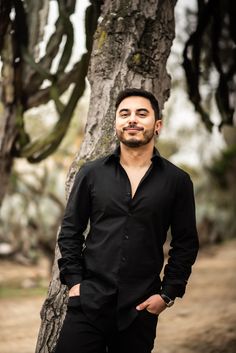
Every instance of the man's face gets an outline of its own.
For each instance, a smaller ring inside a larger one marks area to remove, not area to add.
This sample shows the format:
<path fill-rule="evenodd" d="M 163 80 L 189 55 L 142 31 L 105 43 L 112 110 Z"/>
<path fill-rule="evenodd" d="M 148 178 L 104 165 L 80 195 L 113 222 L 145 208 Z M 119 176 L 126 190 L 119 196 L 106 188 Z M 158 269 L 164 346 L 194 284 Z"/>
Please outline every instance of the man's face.
<path fill-rule="evenodd" d="M 145 145 L 154 139 L 155 131 L 160 129 L 161 125 L 161 120 L 155 121 L 155 114 L 151 104 L 149 100 L 143 97 L 136 96 L 132 96 L 124 99 L 119 105 L 116 112 L 116 122 L 115 124 L 117 137 L 122 143 L 129 147 L 139 147 Z"/>

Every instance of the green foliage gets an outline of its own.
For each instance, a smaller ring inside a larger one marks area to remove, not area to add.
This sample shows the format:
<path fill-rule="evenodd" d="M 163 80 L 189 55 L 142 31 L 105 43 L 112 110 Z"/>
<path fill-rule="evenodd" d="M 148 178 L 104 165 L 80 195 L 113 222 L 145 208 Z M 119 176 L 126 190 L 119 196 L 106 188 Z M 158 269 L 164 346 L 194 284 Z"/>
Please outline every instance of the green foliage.
<path fill-rule="evenodd" d="M 212 164 L 208 169 L 212 176 L 218 181 L 220 186 L 230 188 L 231 184 L 229 180 L 229 177 L 231 174 L 233 178 L 236 174 L 236 145 L 235 145 L 228 147 L 224 150 L 222 152 L 218 157 L 214 159 Z"/>
<path fill-rule="evenodd" d="M 32 288 L 22 288 L 13 286 L 8 285 L 10 286 L 0 286 L 0 299 L 4 299 L 6 298 L 8 299 L 13 298 L 17 299 L 19 298 L 34 297 L 41 296 L 45 296 L 47 292 L 47 288 L 45 287 L 39 286 Z"/>
<path fill-rule="evenodd" d="M 236 165 L 236 145 L 227 148 L 222 151 L 219 156 L 215 157 L 210 165 L 205 168 L 203 177 L 198 185 L 197 193 L 198 207 L 197 207 L 199 219 L 199 230 L 202 241 L 202 243 L 206 243 L 220 241 L 229 238 L 235 237 L 236 233 L 236 220 L 235 216 L 236 212 L 236 187 L 235 183 Z"/>

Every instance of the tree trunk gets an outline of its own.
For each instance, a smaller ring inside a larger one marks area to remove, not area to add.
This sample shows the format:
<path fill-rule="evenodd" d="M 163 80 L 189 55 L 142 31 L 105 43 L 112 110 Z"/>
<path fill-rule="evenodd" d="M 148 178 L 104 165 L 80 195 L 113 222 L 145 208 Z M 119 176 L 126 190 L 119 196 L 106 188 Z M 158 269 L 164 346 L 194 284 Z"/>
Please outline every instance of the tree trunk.
<path fill-rule="evenodd" d="M 12 167 L 13 162 L 13 158 L 11 152 L 13 147 L 17 132 L 15 126 L 15 111 L 11 109 L 13 107 L 8 107 L 10 108 L 5 109 L 3 114 L 1 115 L 0 120 L 1 127 L 0 128 L 0 173 L 1 177 L 0 190 L 0 206 L 7 190 L 10 178 Z"/>
<path fill-rule="evenodd" d="M 71 166 L 67 180 L 67 195 L 71 187 L 75 174 L 79 167 L 84 161 L 96 158 L 110 152 L 114 147 L 115 143 L 114 122 L 115 111 L 114 106 L 114 101 L 118 93 L 122 89 L 129 87 L 143 88 L 151 91 L 157 96 L 161 109 L 170 92 L 170 78 L 166 70 L 166 62 L 169 55 L 174 35 L 175 24 L 174 19 L 174 12 L 175 0 L 158 1 L 146 0 L 117 0 L 113 1 L 108 0 L 103 4 L 101 20 L 94 37 L 94 41 L 88 77 L 91 85 L 91 96 L 84 141 L 79 152 Z M 48 296 L 43 306 L 41 314 L 42 321 L 37 344 L 36 353 L 44 353 L 53 352 L 55 345 L 64 317 L 67 296 L 66 287 L 59 284 L 57 262 L 59 252 L 57 247 L 55 255 L 55 261 Z"/>
<path fill-rule="evenodd" d="M 2 52 L 2 60 L 5 64 L 2 70 L 2 108 L 0 104 L 0 174 L 1 178 L 0 189 L 0 207 L 4 196 L 6 192 L 9 181 L 13 161 L 12 152 L 17 133 L 16 124 L 16 107 L 15 102 L 14 75 L 14 70 L 13 51 L 11 37 L 12 36 L 8 35 L 6 37 L 4 48 Z"/>

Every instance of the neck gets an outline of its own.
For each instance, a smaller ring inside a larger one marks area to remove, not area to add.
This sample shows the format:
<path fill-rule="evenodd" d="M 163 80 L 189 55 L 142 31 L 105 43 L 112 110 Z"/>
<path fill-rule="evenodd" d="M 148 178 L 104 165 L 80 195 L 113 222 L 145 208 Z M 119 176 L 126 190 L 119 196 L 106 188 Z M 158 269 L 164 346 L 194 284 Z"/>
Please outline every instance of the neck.
<path fill-rule="evenodd" d="M 127 146 L 122 143 L 120 143 L 120 163 L 125 166 L 130 167 L 138 167 L 138 168 L 150 165 L 152 156 L 153 154 L 154 143 L 152 140 L 151 142 L 143 146 L 142 146 L 135 148 L 131 147 L 133 148 Z"/>

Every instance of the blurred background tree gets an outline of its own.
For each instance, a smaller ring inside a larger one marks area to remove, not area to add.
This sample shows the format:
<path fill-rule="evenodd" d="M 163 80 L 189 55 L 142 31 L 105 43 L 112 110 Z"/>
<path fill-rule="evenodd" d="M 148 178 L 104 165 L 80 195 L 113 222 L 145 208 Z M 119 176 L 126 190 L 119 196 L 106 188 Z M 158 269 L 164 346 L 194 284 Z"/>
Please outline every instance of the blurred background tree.
<path fill-rule="evenodd" d="M 53 260 L 56 229 L 55 225 L 59 223 L 64 203 L 64 188 L 58 184 L 64 185 L 64 177 L 59 175 L 65 167 L 58 159 L 73 154 L 72 149 L 64 145 L 54 160 L 53 167 L 42 162 L 58 149 L 70 126 L 78 133 L 85 120 L 81 113 L 87 114 L 81 104 L 79 113 L 80 125 L 71 122 L 80 97 L 84 94 L 86 84 L 85 80 L 92 46 L 92 38 L 99 12 L 99 2 L 95 2 L 87 7 L 85 15 L 86 51 L 79 57 L 75 55 L 76 51 L 74 29 L 72 19 L 76 6 L 76 1 L 10 1 L 0 0 L 0 52 L 1 58 L 0 67 L 1 71 L 0 86 L 0 173 L 1 177 L 0 192 L 0 207 L 5 195 L 5 199 L 1 209 L 0 228 L 0 255 L 13 258 L 24 263 L 32 262 L 38 259 L 40 248 Z M 32 164 L 41 163 L 39 167 L 30 168 L 27 162 Z M 77 135 L 70 132 L 69 137 L 73 136 L 76 142 Z M 30 179 L 30 184 L 26 180 Z M 52 210 L 49 214 L 48 209 Z"/>
<path fill-rule="evenodd" d="M 76 0 L 57 0 L 57 6 L 58 14 L 53 31 L 44 50 L 40 50 L 40 45 L 44 38 L 44 31 L 49 18 L 49 0 L 37 1 L 1 0 L 0 13 L 1 24 L 0 43 L 0 50 L 2 67 L 1 74 L 0 141 L 0 173 L 1 177 L 0 194 L 0 205 L 4 197 L 11 173 L 14 158 L 25 158 L 31 163 L 38 163 L 55 151 L 61 142 L 67 130 L 77 103 L 84 92 L 85 86 L 85 81 L 92 44 L 92 37 L 96 26 L 100 3 L 96 1 L 86 9 L 85 29 L 87 38 L 86 43 L 87 51 L 71 68 L 69 66 L 73 51 L 74 41 L 74 30 L 70 18 L 75 10 Z M 29 135 L 25 128 L 25 113 L 30 109 L 46 103 L 51 100 L 54 102 L 58 119 L 50 131 L 44 131 L 44 135 L 37 139 Z M 73 83 L 73 87 L 65 102 L 62 101 L 61 96 Z"/>
<path fill-rule="evenodd" d="M 236 26 L 233 20 L 236 9 L 236 3 L 232 1 L 195 1 L 183 3 L 181 12 L 180 6 L 176 8 L 176 29 L 177 33 L 168 68 L 172 76 L 172 93 L 165 110 L 165 126 L 159 145 L 173 143 L 177 146 L 177 151 L 172 151 L 170 158 L 185 169 L 190 172 L 194 180 L 197 203 L 197 211 L 199 232 L 202 245 L 223 240 L 235 236 L 236 228 L 235 216 L 236 206 L 236 187 L 235 183 L 236 145 L 235 109 L 236 97 L 236 75 L 235 60 L 236 56 L 235 37 Z M 187 156 L 184 160 L 180 158 L 181 150 Z M 174 122 L 178 120 L 179 124 Z"/>
<path fill-rule="evenodd" d="M 236 115 L 235 111 L 236 105 L 236 27 L 235 23 L 236 13 L 236 2 L 232 0 L 219 0 L 215 1 L 209 0 L 198 0 L 196 11 L 187 10 L 186 16 L 188 20 L 186 29 L 189 36 L 184 45 L 183 58 L 183 67 L 185 72 L 188 96 L 199 114 L 204 125 L 211 133 L 217 127 L 224 137 L 225 146 L 222 150 L 205 168 L 206 177 L 202 179 L 202 184 L 199 189 L 199 201 L 202 200 L 202 221 L 199 226 L 202 242 L 217 241 L 236 235 L 236 224 L 235 220 L 236 206 L 236 187 L 235 183 L 236 167 L 236 132 L 235 121 Z M 219 113 L 217 122 L 213 120 L 215 106 Z"/>
<path fill-rule="evenodd" d="M 186 76 L 188 95 L 196 110 L 200 115 L 203 122 L 207 129 L 211 130 L 214 124 L 211 120 L 209 108 L 212 97 L 214 96 L 220 115 L 219 130 L 225 125 L 234 125 L 233 121 L 234 117 L 236 102 L 235 92 L 236 86 L 235 76 L 236 72 L 236 27 L 235 23 L 236 11 L 236 3 L 232 0 L 197 0 L 197 12 L 187 11 L 186 15 L 189 19 L 188 26 L 189 37 L 185 44 L 183 55 L 184 60 L 183 65 Z M 195 28 L 192 30 L 193 24 Z"/>

